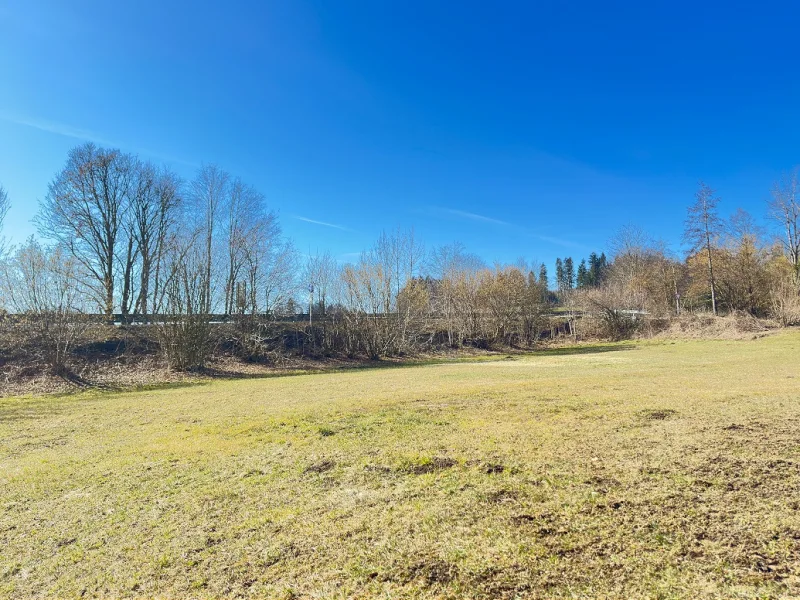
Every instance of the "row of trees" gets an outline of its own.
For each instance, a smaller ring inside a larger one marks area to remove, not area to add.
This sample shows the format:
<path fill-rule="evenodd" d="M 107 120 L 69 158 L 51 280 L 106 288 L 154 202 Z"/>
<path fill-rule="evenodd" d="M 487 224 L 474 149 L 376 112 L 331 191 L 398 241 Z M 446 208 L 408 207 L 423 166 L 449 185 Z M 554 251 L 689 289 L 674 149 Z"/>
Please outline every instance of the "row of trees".
<path fill-rule="evenodd" d="M 631 325 L 626 315 L 643 312 L 652 317 L 666 317 L 686 311 L 709 311 L 715 315 L 720 313 L 743 312 L 758 317 L 772 317 L 784 325 L 800 323 L 800 238 L 797 233 L 800 222 L 800 203 L 797 195 L 798 175 L 795 170 L 774 186 L 767 212 L 779 230 L 778 236 L 769 236 L 746 211 L 738 210 L 727 220 L 719 215 L 720 198 L 704 183 L 700 184 L 693 203 L 687 210 L 684 239 L 689 249 L 684 258 L 673 254 L 664 243 L 650 239 L 641 229 L 625 228 L 612 242 L 613 259 L 601 288 L 586 291 L 584 304 L 600 312 L 616 332 L 623 332 Z"/>
<path fill-rule="evenodd" d="M 695 203 L 689 207 L 684 239 L 690 245 L 689 264 L 703 261 L 707 269 L 707 278 L 711 310 L 716 316 L 719 308 L 719 294 L 723 293 L 722 304 L 730 308 L 744 308 L 752 313 L 764 312 L 758 297 L 766 292 L 769 270 L 777 271 L 777 281 L 772 281 L 771 285 L 791 286 L 790 291 L 800 289 L 800 200 L 798 196 L 798 170 L 794 171 L 773 187 L 768 215 L 779 227 L 778 244 L 769 251 L 765 247 L 762 233 L 750 215 L 740 209 L 727 223 L 719 217 L 718 207 L 720 199 L 708 185 L 701 183 L 695 197 Z M 725 269 L 730 278 L 732 269 L 738 276 L 745 289 L 719 274 L 721 269 Z"/>
<path fill-rule="evenodd" d="M 600 287 L 604 283 L 608 268 L 608 263 L 605 253 L 598 254 L 594 252 L 589 255 L 588 264 L 586 259 L 582 259 L 576 271 L 572 257 L 556 258 L 556 287 L 559 292 L 567 292 L 574 289 L 583 289 Z M 542 267 L 542 276 L 546 282 L 546 268 Z"/>
<path fill-rule="evenodd" d="M 691 250 L 681 258 L 637 229 L 625 228 L 612 241 L 609 255 L 593 253 L 576 266 L 571 256 L 557 259 L 552 282 L 544 264 L 488 265 L 456 243 L 427 251 L 413 231 L 386 232 L 352 264 L 340 265 L 328 252 L 302 260 L 282 233 L 276 216 L 259 191 L 216 166 L 203 166 L 192 181 L 184 181 L 171 171 L 122 152 L 86 144 L 71 150 L 64 168 L 53 178 L 36 218 L 40 241 L 33 239 L 7 253 L 2 268 L 5 307 L 11 312 L 26 316 L 42 340 L 58 338 L 58 343 L 48 343 L 54 363 L 64 364 L 72 342 L 80 335 L 81 315 L 98 313 L 153 320 L 164 355 L 178 368 L 202 366 L 211 349 L 212 315 L 236 315 L 238 343 L 255 355 L 275 338 L 264 329 L 277 315 L 307 311 L 306 344 L 321 351 L 379 356 L 413 351 L 425 345 L 532 344 L 550 324 L 547 315 L 557 303 L 565 307 L 573 334 L 580 315 L 597 317 L 612 337 L 627 333 L 638 316 L 667 317 L 688 310 L 745 311 L 756 316 L 772 316 L 784 323 L 797 321 L 800 284 L 800 208 L 797 171 L 775 185 L 769 211 L 781 234 L 770 239 L 743 210 L 724 221 L 718 213 L 719 197 L 703 183 L 687 213 L 685 238 Z M 8 209 L 8 197 L 0 187 L 0 220 Z"/>
<path fill-rule="evenodd" d="M 82 310 L 98 310 L 109 316 L 117 312 L 124 316 L 187 311 L 185 288 L 182 299 L 175 298 L 176 288 L 193 287 L 192 308 L 202 312 L 218 311 L 227 314 L 240 310 L 268 310 L 292 291 L 286 285 L 297 265 L 289 263 L 296 257 L 288 243 L 283 240 L 275 213 L 268 209 L 262 193 L 214 165 L 203 166 L 193 181 L 185 182 L 169 169 L 145 162 L 132 155 L 101 148 L 89 143 L 71 150 L 65 168 L 56 175 L 35 219 L 41 238 L 75 260 L 83 293 Z"/>
<path fill-rule="evenodd" d="M 267 207 L 264 196 L 251 186 L 214 165 L 203 166 L 192 181 L 182 181 L 174 172 L 117 150 L 100 148 L 89 142 L 70 151 L 65 167 L 53 178 L 35 220 L 42 243 L 33 237 L 12 251 L 3 261 L 4 307 L 11 312 L 29 316 L 29 326 L 36 328 L 42 339 L 60 338 L 59 344 L 46 344 L 51 362 L 61 363 L 88 320 L 85 315 L 101 313 L 109 318 L 118 312 L 124 322 L 129 316 L 170 315 L 159 328 L 163 349 L 175 366 L 188 367 L 201 363 L 206 353 L 210 313 L 267 312 L 294 296 L 299 260 L 290 242 L 284 239 L 275 213 Z M 3 192 L 0 208 L 7 208 L 8 196 Z"/>

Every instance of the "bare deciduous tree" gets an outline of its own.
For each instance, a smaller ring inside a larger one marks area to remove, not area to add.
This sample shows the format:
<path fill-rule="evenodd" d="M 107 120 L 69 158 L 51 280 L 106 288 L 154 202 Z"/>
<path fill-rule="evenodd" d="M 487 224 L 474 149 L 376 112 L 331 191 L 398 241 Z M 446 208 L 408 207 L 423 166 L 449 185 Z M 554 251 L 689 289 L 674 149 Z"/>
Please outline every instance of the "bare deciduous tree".
<path fill-rule="evenodd" d="M 115 272 L 118 244 L 128 203 L 132 171 L 132 158 L 115 150 L 107 150 L 88 143 L 71 150 L 66 165 L 51 183 L 46 197 L 36 218 L 40 234 L 47 239 L 53 240 L 66 249 L 81 263 L 92 279 L 91 289 L 100 308 L 107 315 L 113 314 L 115 303 Z"/>
<path fill-rule="evenodd" d="M 207 247 L 202 229 L 183 230 L 172 239 L 172 244 L 168 250 L 165 265 L 166 275 L 159 307 L 162 317 L 158 323 L 159 340 L 163 354 L 172 368 L 179 370 L 192 370 L 204 367 L 211 350 L 210 321 L 210 308 L 209 301 L 213 288 L 206 280 L 208 273 L 206 258 Z"/>
<path fill-rule="evenodd" d="M 220 220 L 221 214 L 228 197 L 230 175 L 216 165 L 203 165 L 191 185 L 190 196 L 192 203 L 191 215 L 196 222 L 196 229 L 202 233 L 204 255 L 203 260 L 205 271 L 203 276 L 204 294 L 204 304 L 211 308 L 214 301 L 212 292 L 213 282 L 212 277 L 216 255 L 214 248 L 217 234 L 217 224 Z"/>
<path fill-rule="evenodd" d="M 139 260 L 139 287 L 134 308 L 140 315 L 147 315 L 150 311 L 155 312 L 156 299 L 159 295 L 166 247 L 174 230 L 181 206 L 180 179 L 171 171 L 165 168 L 160 169 L 149 163 L 138 163 L 132 188 L 130 216 L 127 220 L 130 238 L 134 241 Z M 126 273 L 131 270 L 131 266 L 126 266 Z"/>
<path fill-rule="evenodd" d="M 468 305 L 475 305 L 469 300 L 475 297 L 475 274 L 485 266 L 480 258 L 467 252 L 463 245 L 457 242 L 434 249 L 429 258 L 429 269 L 435 281 L 433 297 L 433 311 L 444 319 L 447 330 L 448 344 L 453 346 L 461 342 L 466 329 L 475 329 L 469 326 L 463 327 L 464 323 L 472 321 L 467 310 Z"/>
<path fill-rule="evenodd" d="M 83 313 L 83 292 L 80 288 L 80 266 L 77 260 L 59 246 L 44 249 L 35 239 L 31 238 L 14 253 L 4 265 L 4 277 L 5 295 L 13 311 L 25 318 L 23 324 L 31 327 L 33 334 L 37 337 L 36 346 L 54 374 L 62 375 L 66 373 L 68 356 L 73 345 L 85 330 L 88 322 Z"/>
<path fill-rule="evenodd" d="M 769 205 L 769 215 L 779 226 L 782 232 L 781 239 L 785 252 L 793 268 L 793 278 L 795 286 L 800 290 L 800 182 L 798 182 L 798 168 L 795 168 L 779 182 L 773 186 L 772 199 Z"/>
<path fill-rule="evenodd" d="M 723 225 L 718 215 L 717 210 L 719 199 L 711 188 L 703 182 L 700 182 L 698 190 L 695 195 L 695 203 L 689 207 L 685 226 L 684 239 L 690 246 L 690 253 L 704 252 L 706 254 L 711 297 L 712 313 L 717 316 L 716 283 L 714 273 L 713 250 L 723 229 Z"/>
<path fill-rule="evenodd" d="M 264 313 L 274 314 L 279 306 L 285 305 L 294 295 L 297 290 L 297 279 L 296 275 L 300 269 L 298 254 L 295 248 L 291 242 L 276 238 L 265 250 L 259 273 L 260 296 L 264 298 Z"/>
<path fill-rule="evenodd" d="M 256 287 L 261 264 L 268 256 L 268 252 L 280 232 L 275 213 L 267 210 L 263 195 L 237 178 L 230 185 L 227 201 L 223 211 L 224 215 L 223 228 L 226 264 L 225 285 L 225 314 L 231 314 L 248 310 L 256 311 L 254 301 L 258 296 Z M 246 291 L 249 284 L 250 292 Z"/>
<path fill-rule="evenodd" d="M 326 312 L 326 308 L 329 302 L 330 289 L 333 283 L 333 279 L 337 274 L 337 267 L 336 262 L 330 252 L 326 252 L 312 256 L 307 259 L 303 276 L 303 282 L 306 288 L 310 290 L 313 297 L 316 310 L 321 316 L 325 316 Z"/>
<path fill-rule="evenodd" d="M 611 240 L 610 244 L 613 260 L 606 276 L 610 287 L 615 288 L 605 295 L 606 299 L 623 302 L 614 309 L 641 311 L 658 316 L 665 316 L 678 310 L 677 302 L 679 297 L 678 280 L 681 268 L 669 255 L 663 242 L 651 239 L 642 229 L 636 226 L 628 225 L 620 229 Z"/>

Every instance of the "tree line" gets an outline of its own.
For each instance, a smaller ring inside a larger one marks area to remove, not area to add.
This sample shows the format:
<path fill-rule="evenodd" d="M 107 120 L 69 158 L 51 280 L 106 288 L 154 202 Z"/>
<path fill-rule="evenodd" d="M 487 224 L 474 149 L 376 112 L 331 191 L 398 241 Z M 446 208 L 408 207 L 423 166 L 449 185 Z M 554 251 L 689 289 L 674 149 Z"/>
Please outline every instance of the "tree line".
<path fill-rule="evenodd" d="M 800 321 L 800 207 L 797 169 L 775 184 L 767 211 L 775 230 L 771 235 L 758 227 L 752 217 L 740 209 L 727 221 L 719 215 L 720 198 L 703 182 L 687 210 L 685 236 L 688 252 L 680 256 L 636 228 L 623 228 L 605 252 L 593 252 L 577 262 L 570 256 L 557 259 L 552 279 L 544 263 L 487 264 L 458 243 L 427 249 L 412 230 L 385 232 L 351 264 L 340 265 L 329 252 L 303 258 L 283 235 L 278 219 L 260 191 L 215 165 L 205 165 L 187 182 L 168 169 L 123 152 L 86 143 L 71 150 L 64 166 L 54 177 L 34 219 L 39 235 L 2 253 L 3 307 L 39 339 L 53 368 L 63 368 L 72 346 L 92 321 L 87 315 L 157 316 L 153 324 L 162 351 L 171 365 L 184 369 L 203 366 L 213 348 L 212 315 L 231 315 L 236 344 L 251 356 L 275 346 L 274 324 L 281 316 L 304 312 L 310 321 L 303 331 L 303 346 L 322 352 L 375 357 L 412 352 L 437 345 L 533 345 L 551 325 L 548 313 L 563 310 L 570 334 L 576 333 L 580 316 L 594 318 L 608 337 L 622 337 L 636 327 L 638 317 L 667 319 L 686 311 L 743 312 L 789 324 Z M 0 225 L 10 205 L 8 195 L 0 186 Z"/>

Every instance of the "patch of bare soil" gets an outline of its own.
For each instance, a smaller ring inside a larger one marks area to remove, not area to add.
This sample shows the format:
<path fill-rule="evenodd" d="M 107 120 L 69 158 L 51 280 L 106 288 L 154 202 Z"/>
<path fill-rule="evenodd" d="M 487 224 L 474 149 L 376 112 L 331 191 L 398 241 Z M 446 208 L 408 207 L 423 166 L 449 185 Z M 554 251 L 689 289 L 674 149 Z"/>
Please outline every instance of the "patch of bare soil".
<path fill-rule="evenodd" d="M 414 582 L 419 582 L 428 587 L 439 585 L 445 585 L 455 580 L 458 575 L 458 566 L 437 558 L 429 558 L 427 559 L 419 560 L 401 570 L 397 574 L 390 573 L 384 578 L 389 581 L 395 581 L 402 584 L 406 584 Z"/>
<path fill-rule="evenodd" d="M 456 465 L 458 463 L 454 459 L 446 457 L 434 457 L 429 461 L 418 464 L 409 465 L 403 468 L 405 472 L 417 475 L 420 475 L 430 473 L 441 470 L 450 468 Z"/>
<path fill-rule="evenodd" d="M 305 470 L 305 473 L 323 473 L 332 470 L 335 466 L 335 462 L 331 460 L 326 459 L 308 466 Z"/>
<path fill-rule="evenodd" d="M 645 409 L 638 413 L 639 417 L 645 420 L 665 420 L 671 417 L 677 413 L 677 411 L 672 409 Z"/>

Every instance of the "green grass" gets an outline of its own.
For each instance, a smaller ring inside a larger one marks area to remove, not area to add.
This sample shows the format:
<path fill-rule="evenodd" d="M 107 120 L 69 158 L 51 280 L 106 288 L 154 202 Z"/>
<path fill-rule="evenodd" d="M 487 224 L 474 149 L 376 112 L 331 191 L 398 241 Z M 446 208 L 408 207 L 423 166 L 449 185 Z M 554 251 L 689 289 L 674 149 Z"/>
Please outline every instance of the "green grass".
<path fill-rule="evenodd" d="M 226 382 L 124 393 L 0 399 L 0 597 L 443 597 L 565 597 L 758 598 L 800 596 L 800 333 L 789 332 L 756 340 L 610 344 L 485 360 Z"/>

